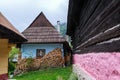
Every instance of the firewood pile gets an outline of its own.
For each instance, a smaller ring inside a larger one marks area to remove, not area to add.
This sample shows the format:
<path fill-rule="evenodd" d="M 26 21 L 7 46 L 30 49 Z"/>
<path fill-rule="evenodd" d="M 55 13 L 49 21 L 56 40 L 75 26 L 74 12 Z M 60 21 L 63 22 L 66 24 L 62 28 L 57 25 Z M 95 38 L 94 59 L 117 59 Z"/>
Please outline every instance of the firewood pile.
<path fill-rule="evenodd" d="M 41 67 L 40 65 L 41 68 L 54 67 L 58 67 L 63 65 L 63 61 L 61 49 L 59 48 L 56 49 L 51 52 L 50 52 L 43 57 L 40 61 L 41 61 Z"/>
<path fill-rule="evenodd" d="M 56 48 L 56 49 L 50 52 L 40 59 L 35 59 L 31 58 L 21 59 L 18 64 L 14 73 L 14 75 L 15 75 L 25 72 L 35 70 L 43 69 L 47 68 L 62 67 L 64 64 L 64 60 L 62 56 L 62 52 L 60 48 Z"/>

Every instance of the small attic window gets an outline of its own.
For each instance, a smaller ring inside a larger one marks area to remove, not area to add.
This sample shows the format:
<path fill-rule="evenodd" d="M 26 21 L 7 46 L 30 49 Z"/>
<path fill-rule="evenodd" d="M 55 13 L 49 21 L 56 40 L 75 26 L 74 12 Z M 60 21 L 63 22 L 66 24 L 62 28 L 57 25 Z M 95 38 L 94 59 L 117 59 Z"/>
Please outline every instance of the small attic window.
<path fill-rule="evenodd" d="M 36 52 L 36 58 L 42 58 L 45 54 L 45 49 L 37 49 Z"/>

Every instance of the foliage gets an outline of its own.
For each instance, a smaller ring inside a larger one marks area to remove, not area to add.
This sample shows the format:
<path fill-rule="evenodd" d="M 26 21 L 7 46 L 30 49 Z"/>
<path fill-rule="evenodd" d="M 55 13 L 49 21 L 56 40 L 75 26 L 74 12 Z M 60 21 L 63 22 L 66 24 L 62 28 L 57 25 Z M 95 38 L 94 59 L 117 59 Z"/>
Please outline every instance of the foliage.
<path fill-rule="evenodd" d="M 10 72 L 10 74 L 14 72 L 15 68 L 15 63 L 11 62 L 9 62 L 8 65 L 8 72 Z"/>
<path fill-rule="evenodd" d="M 27 66 L 28 66 L 32 63 L 33 59 L 34 58 L 30 57 L 28 58 L 27 59 Z"/>
<path fill-rule="evenodd" d="M 66 35 L 67 25 L 67 23 L 61 23 L 60 26 L 60 32 L 64 37 Z M 55 25 L 56 30 L 57 29 L 57 25 Z"/>
<path fill-rule="evenodd" d="M 60 32 L 64 38 L 66 36 L 67 28 L 67 23 L 61 23 L 60 26 Z M 71 38 L 69 37 L 68 41 L 71 48 L 73 48 L 72 44 L 71 43 Z M 57 25 L 55 25 L 56 30 L 57 29 Z"/>
<path fill-rule="evenodd" d="M 71 72 L 72 72 L 72 68 L 70 67 L 67 67 L 63 68 L 58 68 L 46 69 L 38 71 L 33 71 L 19 75 L 15 77 L 14 78 L 14 79 L 21 80 L 68 80 L 69 77 Z"/>
<path fill-rule="evenodd" d="M 19 53 L 19 49 L 15 47 L 12 47 L 12 49 L 9 53 L 9 58 L 8 67 L 8 71 L 10 74 L 14 72 L 16 65 L 17 64 L 13 63 L 13 60 L 15 56 Z"/>
<path fill-rule="evenodd" d="M 76 74 L 75 73 L 71 73 L 71 74 L 68 80 L 78 80 L 78 78 Z"/>
<path fill-rule="evenodd" d="M 9 53 L 9 60 L 12 61 L 17 54 L 18 54 L 20 50 L 18 48 L 14 47 L 12 47 L 12 49 Z"/>
<path fill-rule="evenodd" d="M 61 26 L 60 31 L 63 36 L 65 36 L 66 35 L 67 25 L 66 23 L 62 23 Z"/>
<path fill-rule="evenodd" d="M 73 48 L 73 47 L 70 41 L 69 44 L 69 45 L 72 50 Z"/>

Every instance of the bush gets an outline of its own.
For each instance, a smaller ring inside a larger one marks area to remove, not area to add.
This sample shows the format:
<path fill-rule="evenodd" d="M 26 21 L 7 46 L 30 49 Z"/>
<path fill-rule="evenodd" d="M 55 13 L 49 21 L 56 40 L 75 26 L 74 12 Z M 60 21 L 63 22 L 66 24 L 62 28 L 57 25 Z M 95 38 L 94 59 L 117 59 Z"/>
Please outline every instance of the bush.
<path fill-rule="evenodd" d="M 9 53 L 9 61 L 12 61 L 17 54 L 18 56 L 19 51 L 20 52 L 19 48 L 13 47 L 12 47 L 11 51 Z"/>
<path fill-rule="evenodd" d="M 8 71 L 11 75 L 14 71 L 15 69 L 15 63 L 11 62 L 9 62 L 8 65 Z"/>
<path fill-rule="evenodd" d="M 30 57 L 28 58 L 27 59 L 27 66 L 28 66 L 32 63 L 33 59 L 34 58 Z"/>

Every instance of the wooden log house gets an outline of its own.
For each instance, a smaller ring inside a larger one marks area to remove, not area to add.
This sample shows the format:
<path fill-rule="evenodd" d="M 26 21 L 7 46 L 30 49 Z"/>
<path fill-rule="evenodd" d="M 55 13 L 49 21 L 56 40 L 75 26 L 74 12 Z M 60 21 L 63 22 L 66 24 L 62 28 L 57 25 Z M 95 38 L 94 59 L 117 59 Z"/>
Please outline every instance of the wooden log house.
<path fill-rule="evenodd" d="M 68 61 L 69 62 L 71 51 L 70 47 L 68 43 L 65 39 L 60 33 L 60 32 L 55 29 L 55 28 L 49 21 L 46 17 L 43 12 L 41 12 L 30 25 L 31 26 L 27 26 L 29 27 L 23 31 L 22 34 L 26 37 L 28 41 L 23 43 L 22 42 L 21 49 L 22 55 L 22 59 L 25 58 L 30 58 L 28 57 L 37 58 L 42 58 L 44 55 L 57 48 L 60 48 L 62 51 L 62 55 L 65 59 L 65 61 L 66 65 Z M 69 56 L 69 60 L 68 58 Z"/>
<path fill-rule="evenodd" d="M 120 52 L 120 0 L 69 0 L 68 20 L 67 27 L 67 34 L 72 37 L 73 52 L 75 53 L 82 54 L 80 53 L 98 52 Z"/>
<path fill-rule="evenodd" d="M 10 51 L 12 46 L 17 46 L 18 43 L 26 41 L 25 37 L 21 34 L 20 33 L 6 18 L 1 14 L 3 13 L 0 13 L 0 80 L 3 79 L 1 80 L 6 80 L 7 79 L 8 69 L 8 61 L 9 51 Z"/>
<path fill-rule="evenodd" d="M 60 34 L 47 19 L 43 13 L 42 11 L 30 25 L 27 29 L 25 29 L 22 33 L 27 39 L 28 41 L 22 44 L 21 46 L 22 58 L 29 58 L 27 57 L 40 58 L 44 56 L 44 55 L 53 50 L 56 48 L 61 48 L 62 52 L 63 50 L 63 44 L 65 41 L 65 39 Z"/>

